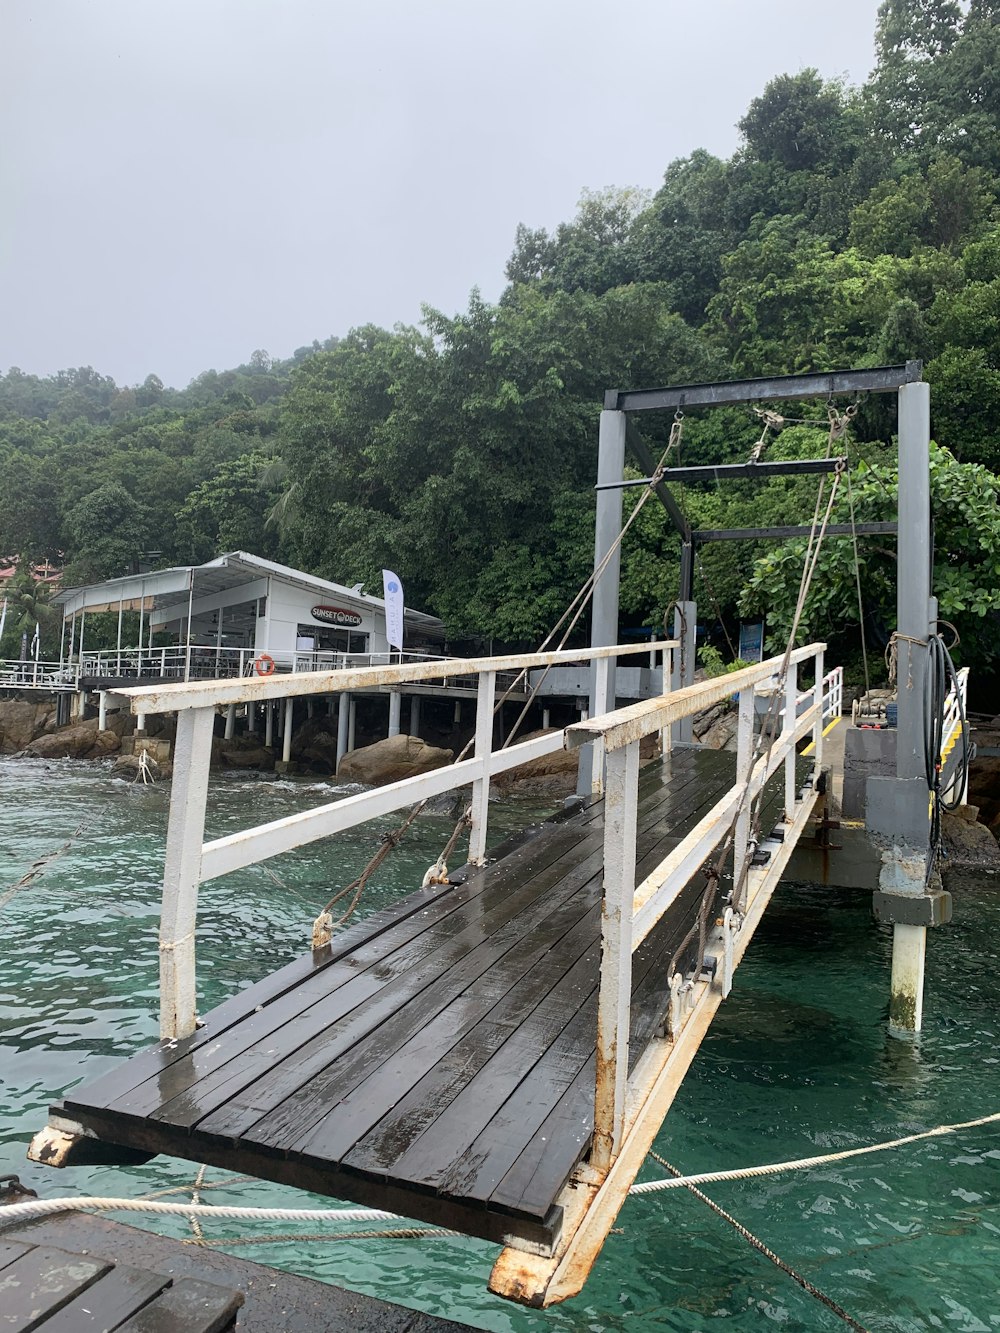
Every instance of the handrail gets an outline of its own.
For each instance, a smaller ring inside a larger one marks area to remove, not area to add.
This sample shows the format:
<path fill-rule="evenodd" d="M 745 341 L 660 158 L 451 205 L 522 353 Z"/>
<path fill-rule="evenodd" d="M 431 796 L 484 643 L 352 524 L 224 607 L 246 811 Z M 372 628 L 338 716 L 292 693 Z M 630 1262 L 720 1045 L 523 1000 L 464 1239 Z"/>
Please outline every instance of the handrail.
<path fill-rule="evenodd" d="M 741 924 L 754 903 L 760 908 L 761 872 L 754 870 L 766 849 L 751 842 L 750 804 L 784 763 L 784 829 L 790 850 L 816 800 L 815 783 L 800 793 L 796 771 L 797 745 L 811 733 L 817 773 L 820 767 L 825 719 L 840 707 L 841 673 L 823 674 L 824 643 L 815 643 L 788 654 L 786 680 L 780 681 L 784 655 L 566 728 L 566 749 L 603 744 L 606 756 L 601 968 L 598 997 L 597 1069 L 594 1142 L 590 1163 L 599 1173 L 608 1171 L 620 1150 L 640 1089 L 628 1076 L 633 953 L 726 838 L 733 834 L 733 883 L 740 888 L 725 911 L 722 928 L 711 932 L 719 953 L 721 994 L 728 995 Z M 736 783 L 642 882 L 636 885 L 639 749 L 641 739 L 732 695 L 738 690 Z M 758 748 L 756 692 L 763 682 L 783 689 L 783 708 L 776 714 L 782 729 L 765 744 Z M 675 1041 L 686 1014 L 680 996 L 684 983 L 690 993 L 702 972 L 697 966 L 695 979 L 685 983 L 679 975 L 670 978 L 672 1036 Z M 812 661 L 815 683 L 803 692 L 798 689 L 798 665 Z"/>
<path fill-rule="evenodd" d="M 652 651 L 668 651 L 679 646 L 677 640 L 663 640 L 650 643 L 466 659 L 452 658 L 426 664 L 422 662 L 360 668 L 350 667 L 327 671 L 210 682 L 181 682 L 158 685 L 126 687 L 116 690 L 116 694 L 129 699 L 132 713 L 145 715 L 198 709 L 205 707 L 359 690 L 476 675 L 486 671 L 499 672 L 586 661 L 592 662 L 633 655 L 647 655 Z"/>
<path fill-rule="evenodd" d="M 493 749 L 493 722 L 499 672 L 563 662 L 592 661 L 595 697 L 601 698 L 613 658 L 676 648 L 676 641 L 470 659 L 455 659 L 274 677 L 131 688 L 117 692 L 128 698 L 134 713 L 178 711 L 160 933 L 160 1035 L 170 1039 L 188 1036 L 196 1026 L 195 938 L 198 894 L 200 883 L 456 788 L 472 785 L 468 861 L 479 865 L 485 860 L 490 778 L 498 773 L 564 747 L 564 732 L 557 731 L 497 750 Z M 294 697 L 473 676 L 478 681 L 474 756 L 455 764 L 204 843 L 210 757 L 217 707 L 245 701 L 260 702 L 282 696 L 289 711 Z M 604 776 L 596 759 L 590 768 L 592 790 L 599 790 Z M 663 671 L 663 685 L 669 690 L 669 671 Z"/>

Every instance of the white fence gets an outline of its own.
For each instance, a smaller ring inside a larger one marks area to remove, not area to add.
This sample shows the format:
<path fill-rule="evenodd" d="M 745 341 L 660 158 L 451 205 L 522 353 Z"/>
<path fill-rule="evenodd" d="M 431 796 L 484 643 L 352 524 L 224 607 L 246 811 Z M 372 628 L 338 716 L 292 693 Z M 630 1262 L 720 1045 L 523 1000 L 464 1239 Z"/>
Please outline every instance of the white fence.
<path fill-rule="evenodd" d="M 525 670 L 586 660 L 594 664 L 595 696 L 601 699 L 613 659 L 650 652 L 648 644 L 477 659 L 446 659 L 288 675 L 131 687 L 121 691 L 137 715 L 177 711 L 178 719 L 166 849 L 160 935 L 161 1035 L 167 1038 L 189 1036 L 196 1024 L 195 938 L 199 883 L 253 864 L 460 787 L 472 785 L 469 861 L 480 864 L 485 857 L 490 779 L 497 774 L 564 747 L 564 732 L 558 731 L 493 750 L 493 724 L 498 678 Z M 450 766 L 204 843 L 211 746 L 217 707 L 245 702 L 259 704 L 281 697 L 289 708 L 295 697 L 472 678 L 477 682 L 477 715 L 473 756 Z M 601 786 L 600 746 L 596 746 L 591 785 Z M 655 643 L 655 650 L 667 653 L 678 645 L 672 640 Z"/>
<path fill-rule="evenodd" d="M 759 744 L 755 693 L 776 688 L 781 659 L 777 658 L 566 729 L 569 748 L 589 743 L 604 747 L 606 767 L 602 944 L 598 1021 L 595 1135 L 591 1166 L 605 1172 L 617 1157 L 632 1117 L 649 1091 L 650 1081 L 641 1067 L 628 1079 L 633 953 L 735 827 L 733 880 L 736 890 L 720 929 L 712 928 L 710 947 L 716 952 L 722 997 L 728 993 L 739 951 L 738 938 L 744 922 L 749 918 L 748 939 L 781 867 L 800 834 L 817 796 L 812 784 L 800 793 L 796 771 L 797 745 L 811 734 L 816 773 L 821 766 L 824 720 L 840 708 L 841 672 L 823 673 L 824 644 L 814 644 L 793 652 L 785 682 L 781 728 L 770 744 Z M 739 690 L 736 784 L 643 881 L 636 883 L 636 845 L 640 741 L 729 696 Z M 784 763 L 784 817 L 781 843 L 752 845 L 749 804 Z M 685 1016 L 695 1003 L 696 979 L 665 978 L 671 989 L 671 1034 L 676 1041 Z M 812 663 L 815 683 L 801 692 L 796 681 L 799 664 Z"/>

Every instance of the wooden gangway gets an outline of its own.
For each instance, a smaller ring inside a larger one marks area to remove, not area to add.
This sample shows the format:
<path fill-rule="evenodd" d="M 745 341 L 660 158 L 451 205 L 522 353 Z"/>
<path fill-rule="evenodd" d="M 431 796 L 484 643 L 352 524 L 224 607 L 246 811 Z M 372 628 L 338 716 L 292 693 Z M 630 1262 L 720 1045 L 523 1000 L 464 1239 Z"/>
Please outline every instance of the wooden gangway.
<path fill-rule="evenodd" d="M 174 1155 L 450 1226 L 505 1246 L 491 1284 L 500 1293 L 539 1304 L 563 1298 L 581 1287 L 763 911 L 817 798 L 818 759 L 800 760 L 798 744 L 821 741 L 824 721 L 839 709 L 839 674 L 823 675 L 821 645 L 792 654 L 777 740 L 755 757 L 759 712 L 755 692 L 776 678 L 778 659 L 577 725 L 556 736 L 568 748 L 591 747 L 584 768 L 591 788 L 556 818 L 527 830 L 485 857 L 485 823 L 489 773 L 519 763 L 537 740 L 494 752 L 491 727 L 497 658 L 482 661 L 477 756 L 464 764 L 202 846 L 196 809 L 194 834 L 179 842 L 175 820 L 190 819 L 198 755 L 177 743 L 184 768 L 173 792 L 161 944 L 164 1041 L 65 1097 L 31 1147 L 34 1159 L 62 1165 L 95 1148 Z M 354 926 L 194 1022 L 194 971 L 183 971 L 191 897 L 199 881 L 328 832 L 329 821 L 394 808 L 413 802 L 416 784 L 456 777 L 474 784 L 471 863 Z M 675 745 L 639 771 L 639 742 L 734 689 L 740 694 L 737 755 Z M 753 851 L 741 910 L 730 904 L 731 876 L 715 882 L 708 932 L 695 927 L 707 899 L 703 864 L 735 826 L 737 877 L 747 856 L 746 796 L 762 796 L 764 840 Z M 189 742 L 208 688 L 186 688 Z M 814 682 L 800 692 L 795 671 L 808 661 Z M 153 712 L 149 690 L 133 692 L 134 707 Z"/>

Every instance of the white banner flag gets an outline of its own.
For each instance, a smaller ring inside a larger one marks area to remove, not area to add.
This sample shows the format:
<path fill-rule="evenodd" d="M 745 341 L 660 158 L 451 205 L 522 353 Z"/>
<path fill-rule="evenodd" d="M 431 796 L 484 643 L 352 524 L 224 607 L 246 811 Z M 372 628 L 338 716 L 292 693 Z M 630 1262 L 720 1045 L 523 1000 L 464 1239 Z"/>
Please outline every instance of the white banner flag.
<path fill-rule="evenodd" d="M 2 609 L 0 609 L 0 639 L 2 639 L 7 615 L 7 600 L 5 596 L 3 602 Z"/>
<path fill-rule="evenodd" d="M 389 646 L 402 650 L 403 644 L 404 596 L 401 582 L 397 575 L 390 570 L 383 569 L 382 573 L 386 614 L 386 633 Z"/>

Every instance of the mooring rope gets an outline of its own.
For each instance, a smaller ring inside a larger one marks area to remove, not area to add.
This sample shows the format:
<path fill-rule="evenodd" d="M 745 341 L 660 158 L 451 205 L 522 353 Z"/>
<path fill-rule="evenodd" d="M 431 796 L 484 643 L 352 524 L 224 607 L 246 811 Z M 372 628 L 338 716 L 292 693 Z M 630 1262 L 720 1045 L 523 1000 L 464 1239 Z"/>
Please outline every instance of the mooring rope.
<path fill-rule="evenodd" d="M 0 1229 L 10 1224 L 64 1211 L 127 1211 L 189 1216 L 193 1213 L 242 1220 L 312 1221 L 353 1223 L 381 1221 L 396 1222 L 405 1220 L 400 1215 L 381 1210 L 361 1208 L 331 1210 L 274 1208 L 167 1202 L 155 1195 L 191 1191 L 192 1185 L 171 1187 L 137 1199 L 108 1198 L 91 1196 L 30 1200 L 0 1208 Z M 640 1195 L 692 1185 L 744 1179 L 813 1167 L 899 1147 L 923 1140 L 1000 1122 L 1000 1111 L 973 1120 L 945 1125 L 892 1140 L 813 1157 L 632 1184 L 629 1195 Z M 231 1177 L 215 1182 L 201 1182 L 197 1188 L 204 1190 L 253 1181 L 254 1177 Z"/>
<path fill-rule="evenodd" d="M 1000 1111 L 987 1116 L 961 1123 L 939 1126 L 933 1129 L 895 1139 L 861 1147 L 848 1149 L 811 1157 L 728 1170 L 700 1173 L 673 1179 L 642 1182 L 631 1187 L 630 1194 L 641 1195 L 692 1185 L 749 1179 L 794 1170 L 808 1169 L 907 1145 L 915 1142 L 993 1123 L 1000 1121 Z"/>
<path fill-rule="evenodd" d="M 659 1164 L 672 1173 L 676 1184 L 684 1183 L 690 1192 L 726 1222 L 755 1249 L 798 1284 L 801 1288 L 829 1309 L 857 1333 L 870 1333 L 865 1327 L 829 1296 L 818 1288 L 778 1255 L 734 1217 L 723 1209 L 689 1181 L 684 1180 L 680 1171 L 656 1152 L 649 1153 Z"/>

